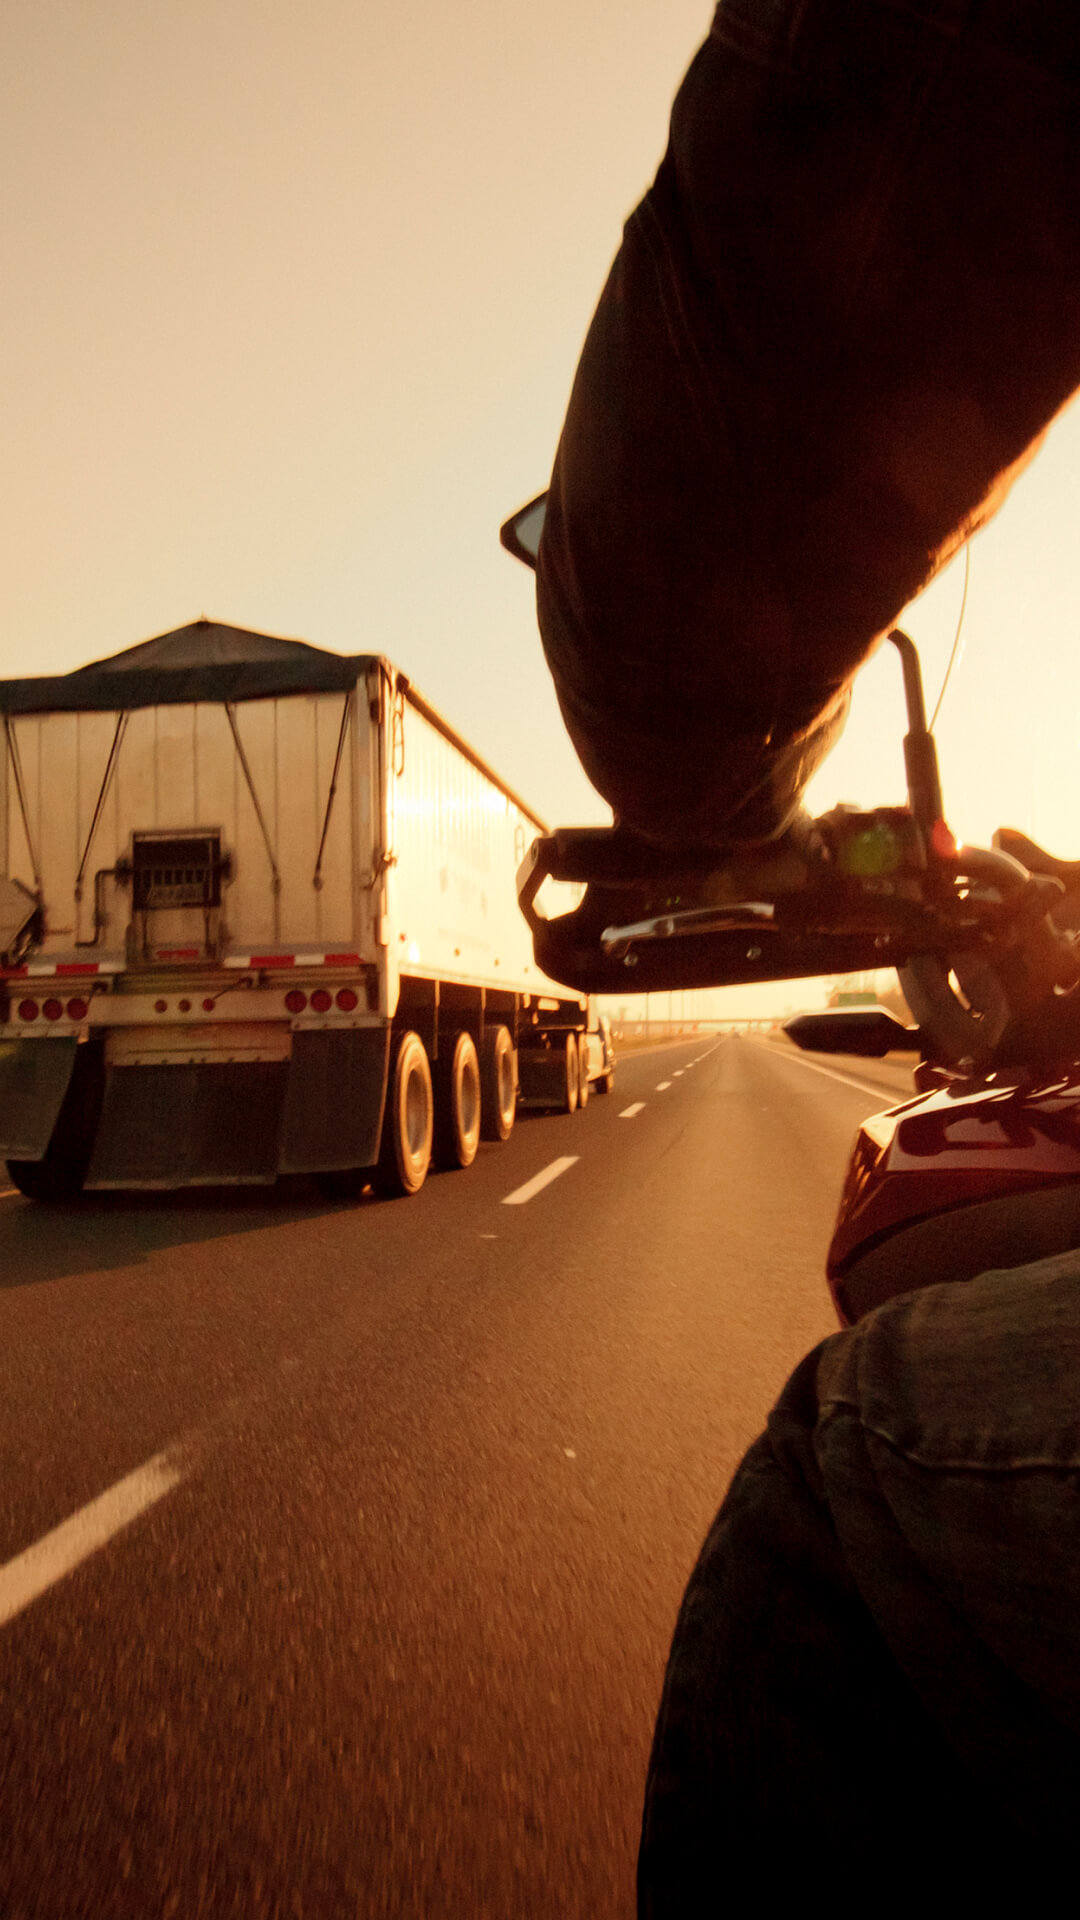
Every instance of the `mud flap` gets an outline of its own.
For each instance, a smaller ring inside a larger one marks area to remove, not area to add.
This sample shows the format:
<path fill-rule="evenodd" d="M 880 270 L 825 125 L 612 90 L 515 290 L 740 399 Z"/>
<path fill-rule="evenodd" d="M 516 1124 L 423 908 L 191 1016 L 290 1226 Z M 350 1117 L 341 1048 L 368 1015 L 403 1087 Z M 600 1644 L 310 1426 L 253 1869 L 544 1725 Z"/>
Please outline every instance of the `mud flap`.
<path fill-rule="evenodd" d="M 565 1102 L 567 1069 L 565 1055 L 561 1048 L 548 1050 L 521 1048 L 518 1057 L 519 1098 L 523 1107 L 561 1108 Z"/>
<path fill-rule="evenodd" d="M 128 1066 L 109 1067 L 96 1143 L 85 1183 L 88 1189 L 137 1188 L 174 1188 L 192 1185 L 273 1183 L 279 1170 L 279 1141 L 288 1062 L 253 1062 L 241 1063 Z"/>
<path fill-rule="evenodd" d="M 0 1159 L 40 1161 L 45 1155 L 73 1074 L 79 1044 L 74 1035 L 37 1040 L 17 1040 L 0 1043 Z"/>
<path fill-rule="evenodd" d="M 378 1157 L 390 1035 L 389 1027 L 367 1027 L 340 1032 L 322 1031 L 300 1032 L 294 1035 L 283 1123 L 280 1167 L 283 1172 L 315 1172 L 373 1166 Z"/>

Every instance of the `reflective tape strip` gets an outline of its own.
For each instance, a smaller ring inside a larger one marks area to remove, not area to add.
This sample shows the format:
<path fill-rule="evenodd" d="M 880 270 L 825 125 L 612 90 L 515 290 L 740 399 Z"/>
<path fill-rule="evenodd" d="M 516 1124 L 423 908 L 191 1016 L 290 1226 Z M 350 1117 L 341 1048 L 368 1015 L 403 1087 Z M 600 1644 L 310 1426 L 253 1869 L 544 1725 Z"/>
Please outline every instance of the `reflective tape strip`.
<path fill-rule="evenodd" d="M 113 975 L 124 971 L 125 961 L 119 958 L 96 961 L 69 961 L 38 958 L 13 969 L 0 969 L 0 977 L 9 978 L 23 977 L 46 978 Z"/>
<path fill-rule="evenodd" d="M 29 963 L 26 972 L 31 977 L 51 977 L 78 975 L 96 975 L 100 971 L 99 962 L 69 963 L 39 961 Z"/>
<path fill-rule="evenodd" d="M 277 969 L 330 966 L 337 967 L 358 967 L 363 964 L 358 953 L 316 953 L 254 953 L 246 955 L 228 955 L 224 963 L 226 967 L 234 969 L 271 971 Z"/>
<path fill-rule="evenodd" d="M 223 964 L 227 969 L 268 971 L 308 967 L 357 968 L 365 964 L 358 953 L 335 952 L 331 953 L 258 953 L 227 956 Z M 0 968 L 0 979 L 47 978 L 93 976 L 122 973 L 125 969 L 124 960 L 76 962 L 37 960 L 12 968 Z M 202 959 L 202 950 L 197 948 L 156 949 L 154 959 L 160 963 L 194 962 Z"/>
<path fill-rule="evenodd" d="M 224 964 L 228 968 L 244 970 L 259 969 L 263 970 L 291 968 L 296 964 L 295 955 L 281 953 L 272 955 L 263 954 L 231 955 L 227 956 Z M 321 955 L 312 959 L 311 964 L 321 964 Z"/>

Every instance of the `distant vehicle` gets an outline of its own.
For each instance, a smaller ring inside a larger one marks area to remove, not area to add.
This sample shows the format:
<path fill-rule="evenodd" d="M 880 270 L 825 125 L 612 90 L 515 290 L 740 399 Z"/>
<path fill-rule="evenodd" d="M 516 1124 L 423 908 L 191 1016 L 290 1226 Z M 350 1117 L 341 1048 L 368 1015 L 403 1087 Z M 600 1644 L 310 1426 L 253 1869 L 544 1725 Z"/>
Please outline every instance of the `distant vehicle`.
<path fill-rule="evenodd" d="M 557 985 L 538 968 L 515 894 L 517 871 L 542 822 L 383 657 L 338 654 L 202 620 L 64 676 L 0 682 L 0 1151 L 18 1188 L 39 1200 L 66 1200 L 82 1189 L 268 1183 L 283 1173 L 311 1173 L 342 1197 L 371 1182 L 385 1192 L 416 1193 L 432 1163 L 468 1167 L 481 1141 L 508 1137 L 519 1101 L 573 1111 L 589 1089 L 598 1032 L 586 994 Z"/>
<path fill-rule="evenodd" d="M 877 1004 L 868 995 L 868 1002 L 837 1006 L 821 1012 L 799 1014 L 784 1022 L 783 1032 L 803 1050 L 834 1052 L 880 1058 L 893 1051 L 910 1053 L 918 1043 L 913 1029 L 905 1027 L 888 1008 Z"/>
<path fill-rule="evenodd" d="M 588 1081 L 591 1089 L 600 1094 L 610 1094 L 615 1074 L 615 1055 L 610 1018 L 600 1013 L 586 1031 L 585 1040 L 587 1056 Z"/>

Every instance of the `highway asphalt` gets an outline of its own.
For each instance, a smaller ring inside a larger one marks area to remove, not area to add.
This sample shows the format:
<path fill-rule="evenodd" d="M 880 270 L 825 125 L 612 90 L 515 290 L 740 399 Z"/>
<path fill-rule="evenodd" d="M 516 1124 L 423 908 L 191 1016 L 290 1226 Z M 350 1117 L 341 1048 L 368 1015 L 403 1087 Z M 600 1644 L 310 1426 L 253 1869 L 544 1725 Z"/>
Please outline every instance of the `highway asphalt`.
<path fill-rule="evenodd" d="M 859 1118 L 910 1094 L 910 1069 L 892 1063 L 798 1057 L 786 1044 L 710 1035 L 621 1060 L 613 1092 L 576 1115 L 522 1117 L 505 1147 L 485 1147 L 472 1170 L 434 1175 L 414 1200 L 327 1204 L 304 1182 L 239 1193 L 96 1197 L 66 1210 L 0 1197 L 0 1805 L 0 1911 L 7 1920 L 166 1920 L 423 1916 L 423 1920 L 622 1920 L 630 1915 L 642 1784 L 664 1660 L 683 1584 L 729 1476 L 792 1366 L 835 1326 L 822 1269 L 847 1153 Z"/>

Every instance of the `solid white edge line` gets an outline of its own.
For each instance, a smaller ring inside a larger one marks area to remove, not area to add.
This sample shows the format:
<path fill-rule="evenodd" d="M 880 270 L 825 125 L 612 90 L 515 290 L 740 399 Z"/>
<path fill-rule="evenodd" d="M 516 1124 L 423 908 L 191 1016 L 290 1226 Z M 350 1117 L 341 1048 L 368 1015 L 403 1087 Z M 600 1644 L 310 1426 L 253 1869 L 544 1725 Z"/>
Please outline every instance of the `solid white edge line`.
<path fill-rule="evenodd" d="M 621 1111 L 617 1117 L 622 1118 L 627 1118 L 634 1117 L 636 1114 L 644 1109 L 645 1103 L 641 1101 L 633 1103 Z"/>
<path fill-rule="evenodd" d="M 511 1205 L 521 1205 L 526 1203 L 577 1162 L 580 1156 L 561 1156 L 555 1160 L 533 1178 L 504 1198 L 502 1204 Z"/>
<path fill-rule="evenodd" d="M 806 1069 L 820 1073 L 833 1080 L 870 1095 L 888 1107 L 899 1106 L 916 1097 L 914 1088 L 909 1094 L 897 1088 L 897 1099 L 889 1100 L 890 1090 L 880 1085 L 875 1086 L 807 1060 L 797 1053 L 788 1054 L 779 1048 L 767 1047 L 774 1056 L 790 1060 Z"/>
<path fill-rule="evenodd" d="M 0 1626 L 7 1623 L 52 1586 L 57 1583 L 179 1484 L 184 1476 L 172 1457 L 164 1452 L 150 1459 L 0 1568 Z"/>

